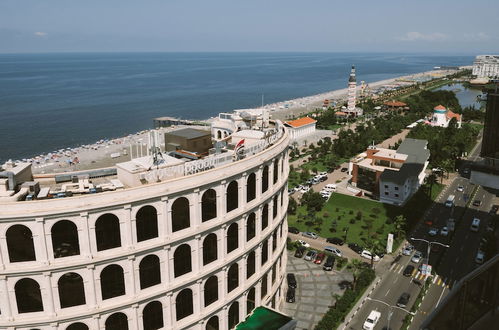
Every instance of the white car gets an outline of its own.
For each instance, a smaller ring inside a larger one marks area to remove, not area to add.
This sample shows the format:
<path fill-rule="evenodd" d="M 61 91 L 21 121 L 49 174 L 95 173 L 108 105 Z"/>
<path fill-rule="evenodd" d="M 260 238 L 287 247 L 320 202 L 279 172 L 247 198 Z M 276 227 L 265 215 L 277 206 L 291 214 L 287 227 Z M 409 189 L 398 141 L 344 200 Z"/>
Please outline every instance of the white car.
<path fill-rule="evenodd" d="M 318 237 L 318 235 L 316 233 L 312 232 L 304 232 L 303 231 L 302 236 L 308 237 L 313 239 L 317 239 Z"/>
<path fill-rule="evenodd" d="M 427 233 L 431 236 L 436 236 L 438 233 L 438 229 L 434 228 L 430 228 L 429 232 Z"/>
<path fill-rule="evenodd" d="M 374 329 L 381 317 L 381 313 L 375 310 L 373 310 L 369 315 L 363 325 L 363 329 L 366 330 L 370 330 Z"/>
<path fill-rule="evenodd" d="M 319 172 L 318 175 L 322 177 L 325 176 L 327 176 L 327 172 Z"/>
<path fill-rule="evenodd" d="M 418 251 L 416 251 L 411 259 L 411 261 L 415 263 L 419 263 L 421 260 L 423 255 L 422 252 Z"/>
<path fill-rule="evenodd" d="M 444 227 L 440 230 L 440 234 L 443 236 L 448 236 L 449 232 L 448 227 L 444 226 L 446 227 Z"/>
<path fill-rule="evenodd" d="M 303 246 L 307 248 L 310 247 L 310 244 L 302 240 L 298 240 L 297 242 Z"/>
<path fill-rule="evenodd" d="M 361 255 L 361 257 L 371 260 L 371 259 L 376 262 L 380 260 L 380 257 L 376 255 L 373 256 L 370 251 L 366 250 L 363 250 L 360 255 Z"/>
<path fill-rule="evenodd" d="M 310 191 L 310 187 L 308 186 L 304 186 L 303 188 L 302 186 L 301 193 L 305 193 L 309 191 Z"/>
<path fill-rule="evenodd" d="M 482 264 L 484 260 L 484 252 L 483 252 L 479 250 L 477 253 L 476 257 L 475 258 L 475 262 L 478 264 Z"/>
<path fill-rule="evenodd" d="M 457 188 L 457 191 L 462 192 L 464 191 L 464 187 L 461 185 L 460 184 Z"/>
<path fill-rule="evenodd" d="M 337 187 L 336 184 L 328 184 L 322 189 L 329 191 L 335 191 Z"/>

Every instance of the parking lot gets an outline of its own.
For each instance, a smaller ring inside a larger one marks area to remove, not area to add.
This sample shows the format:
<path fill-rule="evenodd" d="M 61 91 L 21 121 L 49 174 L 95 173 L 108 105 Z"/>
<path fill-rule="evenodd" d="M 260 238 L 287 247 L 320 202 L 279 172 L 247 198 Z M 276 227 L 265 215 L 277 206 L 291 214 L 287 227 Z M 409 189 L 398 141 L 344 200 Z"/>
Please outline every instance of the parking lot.
<path fill-rule="evenodd" d="M 287 273 L 295 273 L 297 283 L 295 303 L 290 303 L 284 302 L 282 310 L 285 314 L 289 315 L 298 321 L 297 329 L 313 329 L 315 325 L 319 322 L 328 309 L 330 305 L 334 304 L 333 294 L 338 294 L 342 295 L 344 290 L 341 289 L 338 284 L 343 281 L 352 281 L 353 277 L 344 267 L 342 271 L 324 271 L 323 268 L 324 261 L 320 266 L 310 261 L 306 261 L 302 258 L 298 258 L 294 257 L 294 251 L 288 251 Z"/>

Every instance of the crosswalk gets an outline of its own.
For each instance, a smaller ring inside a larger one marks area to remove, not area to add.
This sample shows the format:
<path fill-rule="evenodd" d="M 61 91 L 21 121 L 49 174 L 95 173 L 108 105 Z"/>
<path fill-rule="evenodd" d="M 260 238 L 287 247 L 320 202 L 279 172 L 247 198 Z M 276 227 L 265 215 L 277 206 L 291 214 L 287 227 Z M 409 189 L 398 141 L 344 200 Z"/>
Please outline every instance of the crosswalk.
<path fill-rule="evenodd" d="M 440 277 L 437 273 L 437 275 L 432 275 L 431 278 L 431 283 L 438 286 L 443 287 L 445 287 L 449 289 L 455 284 L 455 280 L 453 280 L 448 278 L 444 278 Z M 424 281 L 426 277 L 427 276 L 423 274 L 416 268 L 415 268 L 412 273 L 410 277 L 411 277 L 416 280 L 420 281 Z M 398 274 L 401 274 L 406 266 L 407 265 L 398 264 L 394 264 L 390 267 L 390 271 L 394 272 Z"/>

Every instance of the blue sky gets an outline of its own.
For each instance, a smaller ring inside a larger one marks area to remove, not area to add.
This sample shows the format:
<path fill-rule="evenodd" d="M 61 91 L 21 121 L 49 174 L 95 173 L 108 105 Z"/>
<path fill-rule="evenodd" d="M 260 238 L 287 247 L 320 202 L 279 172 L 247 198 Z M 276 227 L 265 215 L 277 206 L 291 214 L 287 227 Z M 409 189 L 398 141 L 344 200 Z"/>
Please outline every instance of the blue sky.
<path fill-rule="evenodd" d="M 124 0 L 0 0 L 0 53 L 25 52 L 137 51 L 306 51 L 347 52 L 351 51 L 396 52 L 438 52 L 471 54 L 499 52 L 499 0 L 355 0 L 309 0 Z"/>

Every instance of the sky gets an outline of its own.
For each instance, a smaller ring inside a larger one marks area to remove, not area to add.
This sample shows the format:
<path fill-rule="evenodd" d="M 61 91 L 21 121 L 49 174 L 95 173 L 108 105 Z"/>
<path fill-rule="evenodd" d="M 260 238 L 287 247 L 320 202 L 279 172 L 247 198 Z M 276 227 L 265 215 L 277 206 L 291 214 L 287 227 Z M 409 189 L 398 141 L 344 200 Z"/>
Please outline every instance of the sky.
<path fill-rule="evenodd" d="M 406 52 L 471 54 L 486 53 L 499 53 L 499 0 L 493 0 L 314 0 L 86 0 L 0 0 L 0 53 L 164 51 L 171 52 L 225 51 L 246 52 Z"/>

